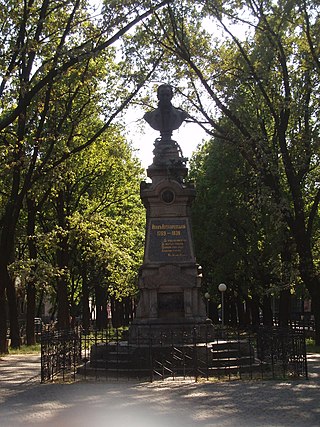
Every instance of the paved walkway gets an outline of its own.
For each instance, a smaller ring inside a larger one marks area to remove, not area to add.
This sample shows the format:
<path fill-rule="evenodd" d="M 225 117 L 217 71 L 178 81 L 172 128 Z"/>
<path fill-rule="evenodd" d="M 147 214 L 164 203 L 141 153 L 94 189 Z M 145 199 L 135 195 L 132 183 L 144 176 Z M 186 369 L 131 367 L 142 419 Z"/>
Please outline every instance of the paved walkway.
<path fill-rule="evenodd" d="M 308 355 L 310 380 L 275 381 L 244 381 L 195 383 L 188 381 L 170 381 L 147 383 L 125 382 L 87 382 L 68 384 L 40 384 L 39 356 L 10 356 L 0 359 L 0 427 L 201 427 L 224 427 L 237 426 L 253 427 L 272 426 L 303 427 L 320 426 L 320 354 Z"/>

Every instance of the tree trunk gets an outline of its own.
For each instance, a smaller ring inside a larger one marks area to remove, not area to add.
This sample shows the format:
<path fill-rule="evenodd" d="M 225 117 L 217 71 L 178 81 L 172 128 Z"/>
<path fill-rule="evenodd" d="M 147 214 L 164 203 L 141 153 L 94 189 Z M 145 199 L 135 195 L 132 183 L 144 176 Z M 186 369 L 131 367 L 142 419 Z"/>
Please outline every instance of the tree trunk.
<path fill-rule="evenodd" d="M 6 309 L 7 311 L 6 300 L 6 295 L 4 287 L 1 281 L 0 286 L 0 354 L 4 354 L 8 352 L 7 343 L 7 316 Z"/>
<path fill-rule="evenodd" d="M 288 234 L 284 240 L 284 247 L 281 252 L 281 260 L 282 268 L 281 266 L 282 274 L 281 273 L 283 290 L 280 291 L 279 309 L 279 326 L 283 327 L 287 327 L 289 323 L 291 312 L 291 296 L 290 289 L 291 283 L 292 261 L 292 253 L 290 249 L 292 246 L 292 242 Z"/>
<path fill-rule="evenodd" d="M 8 211 L 3 219 L 2 230 L 0 242 L 0 282 L 1 292 L 0 299 L 2 299 L 1 304 L 5 305 L 5 297 L 2 295 L 6 295 L 9 312 L 10 332 L 11 344 L 12 348 L 20 348 L 20 337 L 17 306 L 15 285 L 8 272 L 8 265 L 13 262 L 14 244 L 14 237 L 15 221 L 13 217 L 10 217 L 12 211 Z M 3 309 L 1 310 L 3 318 L 2 322 L 6 321 L 6 316 Z M 2 347 L 7 344 L 1 341 L 0 346 Z M 1 339 L 3 341 L 4 334 Z"/>
<path fill-rule="evenodd" d="M 118 328 L 122 326 L 124 326 L 124 305 L 122 301 L 121 302 L 115 299 L 116 298 L 111 298 L 111 302 L 112 320 L 112 325 L 114 328 Z"/>
<path fill-rule="evenodd" d="M 285 289 L 280 292 L 279 311 L 279 326 L 283 327 L 287 327 L 290 319 L 291 305 L 291 296 L 290 289 Z"/>
<path fill-rule="evenodd" d="M 125 326 L 127 326 L 129 325 L 131 320 L 132 320 L 132 298 L 130 297 L 126 297 L 124 300 L 124 322 Z"/>
<path fill-rule="evenodd" d="M 69 263 L 68 238 L 66 219 L 66 215 L 67 215 L 64 202 L 64 194 L 62 190 L 59 193 L 57 200 L 57 215 L 58 223 L 62 230 L 58 237 L 57 260 L 58 268 L 62 271 L 67 271 Z M 57 313 L 58 329 L 68 329 L 70 326 L 69 300 L 68 295 L 68 281 L 66 273 L 61 273 L 61 275 L 57 281 L 57 298 L 58 308 Z"/>
<path fill-rule="evenodd" d="M 10 336 L 11 342 L 10 346 L 15 349 L 20 348 L 20 331 L 19 326 L 18 313 L 16 297 L 16 293 L 14 285 L 8 274 L 8 277 L 7 296 L 9 311 L 10 332 Z"/>
<path fill-rule="evenodd" d="M 24 141 L 26 125 L 26 108 L 23 108 L 19 113 L 17 124 L 17 137 L 16 148 L 13 155 L 15 163 L 12 169 L 12 178 L 10 194 L 6 206 L 4 215 L 2 219 L 2 230 L 0 244 L 0 257 L 2 265 L 0 269 L 0 282 L 4 283 L 6 289 L 9 312 L 10 328 L 11 348 L 20 348 L 20 336 L 15 283 L 11 278 L 8 271 L 8 265 L 14 261 L 15 236 L 16 226 L 18 222 L 20 213 L 25 195 L 30 184 L 32 167 L 30 168 L 22 183 L 22 176 L 21 172 L 24 167 L 22 160 L 24 154 Z M 22 100 L 22 92 L 21 90 L 19 102 Z M 24 80 L 25 75 L 23 78 L 25 84 L 27 80 Z"/>
<path fill-rule="evenodd" d="M 253 326 L 258 326 L 260 325 L 259 308 L 259 300 L 258 296 L 253 296 L 251 300 L 250 301 L 251 321 Z"/>
<path fill-rule="evenodd" d="M 238 323 L 237 314 L 236 303 L 234 298 L 233 296 L 230 300 L 230 322 L 232 326 L 236 326 Z"/>
<path fill-rule="evenodd" d="M 10 346 L 15 349 L 20 347 L 20 332 L 19 328 L 18 315 L 15 286 L 13 281 L 10 277 L 7 269 L 7 265 L 1 265 L 0 272 L 0 281 L 5 284 L 8 305 L 9 311 L 10 333 L 11 344 Z"/>
<path fill-rule="evenodd" d="M 41 318 L 42 316 L 42 308 L 44 296 L 45 292 L 43 287 L 40 292 L 40 295 L 38 301 L 38 305 L 36 313 L 36 317 Z"/>
<path fill-rule="evenodd" d="M 35 332 L 35 325 L 34 321 L 36 312 L 36 290 L 35 286 L 33 282 L 29 282 L 27 285 L 27 308 L 26 331 L 26 337 L 27 345 L 33 345 L 36 343 Z"/>
<path fill-rule="evenodd" d="M 35 334 L 35 326 L 34 321 L 36 313 L 36 289 L 34 279 L 30 279 L 32 280 L 27 283 L 27 310 L 26 329 L 26 333 L 27 345 L 33 345 L 36 343 Z M 36 262 L 37 256 L 37 250 L 34 238 L 35 232 L 36 210 L 36 206 L 34 200 L 30 198 L 27 198 L 27 213 L 28 211 L 27 228 L 28 243 L 29 255 L 30 259 Z M 36 270 L 36 263 L 31 267 L 32 271 L 31 277 L 34 277 Z"/>
<path fill-rule="evenodd" d="M 90 316 L 89 297 L 89 288 L 86 274 L 86 270 L 84 266 L 83 268 L 82 275 L 82 324 L 85 331 L 89 330 L 90 326 Z"/>
<path fill-rule="evenodd" d="M 312 311 L 314 315 L 315 321 L 315 343 L 318 347 L 320 344 L 320 292 L 317 292 L 317 295 L 313 295 L 312 298 Z"/>
<path fill-rule="evenodd" d="M 101 294 L 101 290 L 100 286 L 96 285 L 95 288 L 95 304 L 96 320 L 95 318 L 96 324 L 96 329 L 99 330 L 103 329 L 102 324 L 102 310 L 103 304 L 101 300 L 102 300 Z"/>
<path fill-rule="evenodd" d="M 309 291 L 311 297 L 312 303 L 312 312 L 314 316 L 315 322 L 315 343 L 316 345 L 320 345 L 320 284 L 316 277 L 315 279 L 314 277 L 314 282 L 304 280 L 305 283 Z"/>
<path fill-rule="evenodd" d="M 68 303 L 68 287 L 67 289 L 68 284 L 64 277 L 60 277 L 57 282 L 57 304 L 58 302 L 57 316 L 58 328 L 64 330 L 64 329 L 68 329 L 70 326 L 69 301 Z"/>
<path fill-rule="evenodd" d="M 237 300 L 236 300 L 238 316 L 239 326 L 242 327 L 246 325 L 246 318 L 245 313 L 244 306 L 243 302 L 239 296 L 237 296 Z"/>
<path fill-rule="evenodd" d="M 315 320 L 315 337 L 316 345 L 320 345 L 320 277 L 318 273 L 317 269 L 314 263 L 310 246 L 310 242 L 307 238 L 306 233 L 302 233 L 300 229 L 300 234 L 297 230 L 296 235 L 297 250 L 299 255 L 299 270 L 303 281 L 310 294 L 312 301 L 312 310 Z"/>
<path fill-rule="evenodd" d="M 252 324 L 251 315 L 251 300 L 249 299 L 247 295 L 244 297 L 245 303 L 245 311 L 244 309 L 245 325 L 247 325 L 248 326 Z"/>
<path fill-rule="evenodd" d="M 271 305 L 271 298 L 268 296 L 264 296 L 263 299 L 263 325 L 266 326 L 272 326 L 273 324 L 273 315 Z"/>
<path fill-rule="evenodd" d="M 105 289 L 98 285 L 96 287 L 95 285 L 96 301 L 96 325 L 97 329 L 101 330 L 107 327 L 107 318 L 106 297 L 106 293 Z"/>
<path fill-rule="evenodd" d="M 221 321 L 222 319 L 222 314 L 224 318 L 224 325 L 228 325 L 230 322 L 230 301 L 229 296 L 227 292 L 224 292 L 223 299 L 224 297 L 224 313 L 222 313 L 222 303 L 221 306 Z M 222 294 L 221 297 L 222 299 Z"/>
<path fill-rule="evenodd" d="M 214 324 L 218 324 L 219 322 L 219 318 L 218 305 L 216 302 L 209 300 L 209 305 L 208 303 L 209 309 L 208 317 L 212 320 Z"/>

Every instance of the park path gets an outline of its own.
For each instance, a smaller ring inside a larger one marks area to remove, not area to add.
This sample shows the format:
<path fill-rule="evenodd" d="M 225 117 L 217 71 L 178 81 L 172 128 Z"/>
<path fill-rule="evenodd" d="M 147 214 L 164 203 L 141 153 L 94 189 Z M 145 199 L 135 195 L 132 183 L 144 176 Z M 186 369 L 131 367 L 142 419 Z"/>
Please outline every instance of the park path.
<path fill-rule="evenodd" d="M 189 381 L 171 380 L 149 383 L 140 383 L 132 381 L 112 382 L 80 382 L 69 384 L 40 384 L 40 357 L 36 355 L 6 356 L 0 360 L 0 427 L 201 427 L 229 427 L 233 426 L 258 427 L 294 426 L 301 427 L 320 427 L 320 354 L 308 355 L 309 380 L 272 381 L 193 382 Z"/>

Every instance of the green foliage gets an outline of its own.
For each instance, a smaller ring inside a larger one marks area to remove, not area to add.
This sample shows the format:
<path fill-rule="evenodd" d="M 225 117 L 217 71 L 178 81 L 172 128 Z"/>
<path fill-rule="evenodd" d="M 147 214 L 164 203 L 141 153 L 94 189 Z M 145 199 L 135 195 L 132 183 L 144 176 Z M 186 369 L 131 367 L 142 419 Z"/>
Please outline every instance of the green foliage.
<path fill-rule="evenodd" d="M 57 280 L 64 278 L 68 284 L 70 301 L 78 306 L 82 297 L 82 282 L 86 279 L 92 291 L 97 284 L 106 288 L 109 294 L 120 300 L 125 297 L 136 293 L 136 280 L 138 268 L 142 261 L 144 229 L 144 211 L 139 198 L 139 187 L 142 171 L 130 148 L 116 127 L 109 130 L 104 136 L 73 158 L 73 162 L 64 162 L 58 170 L 54 168 L 51 182 L 44 181 L 38 195 L 34 190 L 33 197 L 41 197 L 42 191 L 51 191 L 43 208 L 38 214 L 39 220 L 34 236 L 20 236 L 19 246 L 23 251 L 11 266 L 12 275 L 20 277 L 23 286 L 32 280 L 39 291 L 45 289 L 47 295 L 52 295 L 55 291 Z M 67 243 L 67 250 L 70 255 L 68 264 L 62 267 L 57 263 L 57 252 L 61 247 L 62 237 Z M 24 242 L 32 237 L 37 249 L 38 255 L 37 259 L 29 259 Z M 57 216 L 58 202 L 62 193 L 64 199 L 63 222 Z M 47 190 L 43 186 L 48 186 Z"/>
<path fill-rule="evenodd" d="M 17 354 L 21 355 L 36 354 L 40 354 L 41 350 L 41 345 L 42 344 L 38 343 L 37 344 L 29 346 L 25 345 L 21 345 L 20 348 L 16 349 L 10 349 L 9 354 Z"/>
<path fill-rule="evenodd" d="M 157 15 L 157 27 L 148 29 L 149 40 L 164 50 L 164 71 L 171 70 L 168 78 L 174 85 L 184 101 L 183 108 L 214 138 L 196 156 L 192 166 L 199 194 L 195 207 L 194 221 L 197 225 L 197 250 L 209 281 L 229 278 L 230 283 L 242 283 L 242 287 L 256 290 L 261 294 L 274 293 L 281 289 L 291 289 L 300 293 L 301 279 L 316 301 L 320 296 L 319 261 L 319 210 L 320 192 L 318 183 L 319 167 L 319 62 L 318 57 L 319 35 L 319 4 L 288 0 L 279 3 L 267 0 L 257 3 L 246 1 L 209 2 L 201 0 L 193 2 L 186 1 L 171 4 Z M 190 7 L 190 14 L 185 13 Z"/>
<path fill-rule="evenodd" d="M 244 296 L 249 294 L 269 295 L 282 287 L 280 254 L 283 249 L 283 242 L 285 230 L 281 221 L 281 214 L 273 203 L 269 193 L 259 181 L 259 177 L 250 170 L 233 146 L 220 140 L 211 140 L 196 152 L 191 162 L 191 175 L 197 184 L 197 197 L 193 207 L 193 219 L 197 257 L 204 270 L 207 287 L 211 288 L 212 295 L 216 292 L 217 284 L 227 281 L 229 289 L 236 293 Z"/>
<path fill-rule="evenodd" d="M 315 340 L 313 339 L 307 338 L 306 341 L 306 348 L 308 353 L 320 353 L 320 346 L 315 344 Z"/>
<path fill-rule="evenodd" d="M 0 100 L 0 251 L 1 257 L 0 294 L 3 295 L 5 286 L 11 286 L 11 329 L 18 339 L 18 326 L 15 308 L 15 289 L 12 284 L 16 277 L 20 278 L 22 296 L 23 287 L 51 288 L 58 296 L 58 305 L 63 307 L 65 320 L 69 320 L 65 289 L 67 285 L 72 301 L 80 295 L 81 280 L 79 270 L 75 273 L 69 255 L 73 221 L 79 226 L 78 212 L 83 212 L 83 220 L 90 224 L 90 211 L 96 227 L 109 227 L 110 233 L 93 234 L 99 243 L 94 249 L 106 275 L 115 265 L 119 266 L 111 289 L 119 288 L 119 277 L 126 268 L 129 283 L 121 286 L 132 288 L 133 274 L 131 269 L 139 257 L 141 244 L 124 237 L 132 230 L 139 229 L 139 206 L 134 199 L 140 169 L 117 129 L 110 127 L 149 77 L 155 65 L 149 63 L 138 71 L 129 69 L 139 51 L 133 51 L 125 58 L 120 58 L 113 46 L 125 43 L 124 37 L 140 20 L 145 20 L 164 4 L 160 2 L 129 2 L 125 5 L 121 2 L 106 3 L 102 11 L 93 12 L 92 2 L 81 0 L 73 2 L 63 0 L 22 2 L 15 0 L 1 1 L 1 13 Z M 80 154 L 96 142 L 105 148 L 104 134 L 108 128 L 114 139 L 103 156 L 96 147 L 96 153 Z M 1 325 L 6 323 L 5 299 L 1 296 Z M 12 282 L 4 285 L 9 264 Z M 115 162 L 101 166 L 107 155 Z M 102 255 L 104 250 L 108 254 L 108 271 Z M 0 337 L 0 347 L 4 346 L 4 333 Z M 92 271 L 95 260 L 90 259 Z M 121 252 L 120 245 L 128 249 Z M 130 245 L 139 247 L 134 251 Z M 81 229 L 88 227 L 82 223 Z"/>

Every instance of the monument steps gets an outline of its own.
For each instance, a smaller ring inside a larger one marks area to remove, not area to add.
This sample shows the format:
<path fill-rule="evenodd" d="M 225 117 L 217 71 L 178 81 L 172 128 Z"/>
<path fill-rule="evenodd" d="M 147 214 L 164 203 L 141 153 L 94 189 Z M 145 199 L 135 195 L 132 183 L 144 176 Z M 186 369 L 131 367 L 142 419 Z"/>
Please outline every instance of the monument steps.
<path fill-rule="evenodd" d="M 212 345 L 211 352 L 211 361 L 209 369 L 211 375 L 216 374 L 228 373 L 251 372 L 261 368 L 261 361 L 256 358 L 254 348 L 246 342 L 236 341 L 221 341 Z"/>
<path fill-rule="evenodd" d="M 152 376 L 164 378 L 179 376 L 188 376 L 219 377 L 227 375 L 253 372 L 262 368 L 261 362 L 255 358 L 254 349 L 247 344 L 237 341 L 223 341 L 217 342 L 191 344 L 161 345 L 144 346 L 130 345 L 126 342 L 93 345 L 91 349 L 90 362 L 79 370 L 89 375 L 112 377 L 146 378 Z"/>

